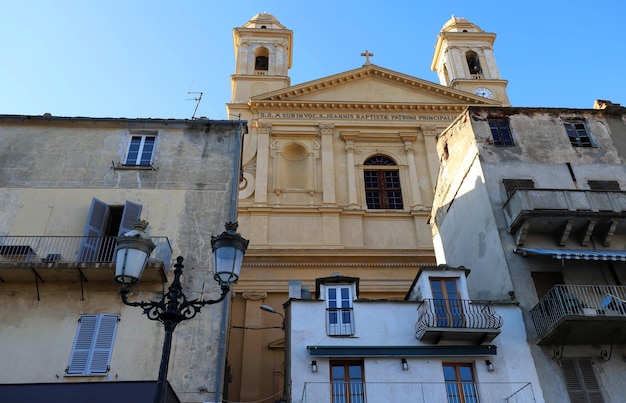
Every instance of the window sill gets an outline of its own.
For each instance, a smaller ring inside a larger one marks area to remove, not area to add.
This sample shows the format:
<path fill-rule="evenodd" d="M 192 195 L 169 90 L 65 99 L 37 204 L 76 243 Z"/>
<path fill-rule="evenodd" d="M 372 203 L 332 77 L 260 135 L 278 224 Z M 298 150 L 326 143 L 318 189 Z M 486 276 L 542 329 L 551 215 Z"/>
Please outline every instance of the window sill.
<path fill-rule="evenodd" d="M 97 377 L 105 377 L 109 375 L 108 371 L 107 373 L 87 374 L 64 374 L 64 377 L 70 377 L 74 378 L 79 377 L 84 377 L 88 378 Z"/>
<path fill-rule="evenodd" d="M 149 165 L 128 165 L 119 163 L 119 161 L 116 165 L 113 161 L 112 164 L 112 169 L 115 170 L 150 170 L 157 171 L 159 168 L 151 164 Z"/>

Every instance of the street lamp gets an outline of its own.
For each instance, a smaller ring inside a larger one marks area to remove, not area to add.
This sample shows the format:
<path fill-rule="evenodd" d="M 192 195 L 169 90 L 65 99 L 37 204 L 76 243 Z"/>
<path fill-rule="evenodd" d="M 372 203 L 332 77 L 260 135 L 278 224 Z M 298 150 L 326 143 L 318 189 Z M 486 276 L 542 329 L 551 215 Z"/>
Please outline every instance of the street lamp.
<path fill-rule="evenodd" d="M 215 273 L 214 278 L 221 287 L 221 296 L 215 300 L 188 300 L 182 289 L 180 278 L 183 267 L 183 256 L 177 256 L 174 273 L 174 279 L 160 301 L 138 302 L 130 302 L 127 298 L 132 286 L 138 283 L 150 253 L 154 248 L 154 244 L 145 232 L 148 222 L 139 219 L 134 230 L 120 236 L 117 241 L 116 281 L 122 284 L 120 293 L 123 303 L 129 306 L 140 307 L 150 320 L 154 320 L 163 323 L 165 329 L 165 333 L 158 379 L 153 403 L 164 403 L 167 376 L 173 331 L 180 322 L 193 318 L 201 311 L 202 306 L 219 303 L 223 301 L 230 289 L 231 284 L 237 281 L 241 267 L 242 260 L 249 242 L 236 232 L 238 224 L 230 222 L 225 225 L 226 230 L 218 236 L 212 236 L 211 244 L 215 259 L 214 269 Z"/>
<path fill-rule="evenodd" d="M 262 305 L 261 304 L 260 309 L 274 314 L 280 315 L 282 319 L 282 323 L 281 327 L 284 331 L 285 329 L 285 316 L 279 312 L 275 310 L 276 309 L 271 306 L 267 305 Z"/>

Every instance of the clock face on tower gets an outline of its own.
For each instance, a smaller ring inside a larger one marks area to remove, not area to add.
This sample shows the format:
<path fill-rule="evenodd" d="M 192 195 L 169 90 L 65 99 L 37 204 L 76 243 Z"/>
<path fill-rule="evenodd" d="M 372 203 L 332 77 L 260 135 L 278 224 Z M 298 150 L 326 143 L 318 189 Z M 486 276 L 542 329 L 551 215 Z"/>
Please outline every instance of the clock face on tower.
<path fill-rule="evenodd" d="M 482 97 L 489 98 L 489 99 L 493 98 L 493 93 L 488 89 L 483 87 L 479 87 L 474 90 L 474 94 Z"/>

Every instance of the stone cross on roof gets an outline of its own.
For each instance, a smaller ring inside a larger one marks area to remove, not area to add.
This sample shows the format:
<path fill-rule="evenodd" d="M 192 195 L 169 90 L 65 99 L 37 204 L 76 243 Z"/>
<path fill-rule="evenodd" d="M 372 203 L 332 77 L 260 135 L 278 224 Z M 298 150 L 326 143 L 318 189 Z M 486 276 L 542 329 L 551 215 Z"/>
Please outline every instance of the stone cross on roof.
<path fill-rule="evenodd" d="M 363 66 L 367 65 L 371 65 L 372 64 L 369 58 L 370 56 L 374 56 L 374 54 L 369 52 L 367 49 L 365 52 L 361 53 L 361 56 L 363 56 L 366 58 L 365 62 Z"/>

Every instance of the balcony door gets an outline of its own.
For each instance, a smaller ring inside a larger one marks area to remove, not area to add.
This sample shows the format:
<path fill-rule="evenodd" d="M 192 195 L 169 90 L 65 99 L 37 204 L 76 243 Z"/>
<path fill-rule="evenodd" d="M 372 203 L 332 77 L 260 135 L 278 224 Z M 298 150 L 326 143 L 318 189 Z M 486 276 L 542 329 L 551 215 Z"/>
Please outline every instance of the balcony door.
<path fill-rule="evenodd" d="M 348 361 L 331 361 L 331 385 L 332 403 L 365 403 L 363 360 L 350 360 Z"/>
<path fill-rule="evenodd" d="M 465 321 L 461 299 L 457 284 L 456 278 L 431 278 L 430 282 L 433 299 L 433 308 L 436 318 L 436 326 L 448 328 L 453 327 L 465 327 Z"/>
<path fill-rule="evenodd" d="M 443 363 L 443 369 L 448 403 L 478 403 L 479 401 L 473 371 L 473 365 L 470 363 Z"/>
<path fill-rule="evenodd" d="M 87 220 L 78 254 L 78 261 L 83 262 L 110 262 L 114 260 L 115 250 L 115 238 L 133 229 L 135 223 L 140 217 L 142 205 L 128 201 L 122 206 L 115 206 L 109 205 L 100 200 L 93 198 Z M 108 243 L 104 238 L 109 236 Z"/>

